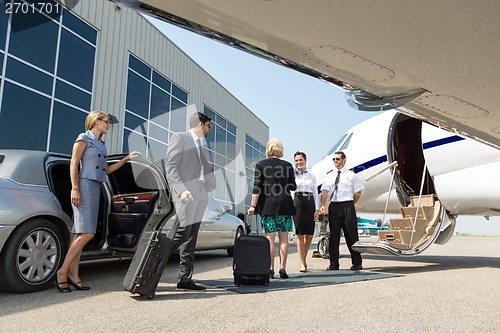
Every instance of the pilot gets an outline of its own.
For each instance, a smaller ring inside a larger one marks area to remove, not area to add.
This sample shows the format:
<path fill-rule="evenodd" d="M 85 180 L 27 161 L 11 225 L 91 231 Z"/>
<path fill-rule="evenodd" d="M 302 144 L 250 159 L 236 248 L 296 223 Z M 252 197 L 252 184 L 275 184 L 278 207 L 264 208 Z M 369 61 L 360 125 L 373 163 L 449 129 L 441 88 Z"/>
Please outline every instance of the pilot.
<path fill-rule="evenodd" d="M 339 270 L 339 259 L 340 231 L 342 229 L 351 257 L 352 265 L 350 269 L 356 271 L 362 269 L 362 259 L 360 253 L 352 249 L 352 245 L 359 240 L 358 236 L 357 219 L 355 208 L 356 203 L 360 197 L 364 188 L 356 174 L 345 167 L 346 159 L 344 152 L 340 151 L 336 151 L 333 156 L 333 162 L 337 171 L 334 175 L 332 171 L 332 176 L 323 183 L 321 189 L 321 201 L 320 214 L 325 214 L 325 208 L 326 198 L 329 198 L 328 217 L 330 232 L 329 246 L 330 264 L 326 270 Z"/>

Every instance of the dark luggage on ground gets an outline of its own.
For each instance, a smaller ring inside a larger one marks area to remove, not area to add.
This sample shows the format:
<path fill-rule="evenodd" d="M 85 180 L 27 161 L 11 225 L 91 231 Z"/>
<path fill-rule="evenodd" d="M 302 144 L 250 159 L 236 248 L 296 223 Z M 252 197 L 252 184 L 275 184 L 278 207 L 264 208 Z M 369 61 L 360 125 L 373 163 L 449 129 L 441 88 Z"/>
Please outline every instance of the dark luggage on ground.
<path fill-rule="evenodd" d="M 263 285 L 267 286 L 269 284 L 270 272 L 270 245 L 268 239 L 263 236 L 253 235 L 242 235 L 236 240 L 235 244 L 233 262 L 233 266 L 234 284 L 237 286 L 251 284 Z"/>
<path fill-rule="evenodd" d="M 166 236 L 162 231 L 163 222 L 153 230 L 143 232 L 139 241 L 137 249 L 123 281 L 123 285 L 124 289 L 134 294 L 136 293 L 149 299 L 153 299 L 158 284 L 168 260 L 173 250 L 173 240 L 176 232 L 179 226 L 179 219 L 176 217 L 172 227 Z"/>
<path fill-rule="evenodd" d="M 173 240 L 160 231 L 154 231 L 139 240 L 138 247 L 123 282 L 123 287 L 132 293 L 136 293 L 147 298 L 152 299 L 169 257 L 172 251 Z"/>

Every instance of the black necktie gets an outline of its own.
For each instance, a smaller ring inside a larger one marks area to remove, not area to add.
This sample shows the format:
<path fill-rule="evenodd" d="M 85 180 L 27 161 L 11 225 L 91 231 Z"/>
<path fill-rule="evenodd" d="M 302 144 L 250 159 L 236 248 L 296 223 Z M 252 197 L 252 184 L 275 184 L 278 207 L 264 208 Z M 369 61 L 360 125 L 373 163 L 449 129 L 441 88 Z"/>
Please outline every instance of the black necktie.
<path fill-rule="evenodd" d="M 334 191 L 335 195 L 337 193 L 338 185 L 340 177 L 341 172 L 340 169 L 337 173 L 337 175 L 335 181 L 334 187 Z"/>
<path fill-rule="evenodd" d="M 201 167 L 200 181 L 205 181 L 204 172 L 203 155 L 201 141 L 201 139 L 198 139 L 197 141 L 198 145 L 198 149 L 200 161 Z"/>
<path fill-rule="evenodd" d="M 341 171 L 339 171 L 341 170 L 337 171 L 337 174 L 334 185 L 334 189 L 331 194 L 329 200 L 331 201 L 333 197 L 336 193 L 338 188 L 338 185 L 340 177 Z"/>
<path fill-rule="evenodd" d="M 200 161 L 202 161 L 202 149 L 201 140 L 199 139 L 197 140 L 198 148 L 198 149 Z"/>

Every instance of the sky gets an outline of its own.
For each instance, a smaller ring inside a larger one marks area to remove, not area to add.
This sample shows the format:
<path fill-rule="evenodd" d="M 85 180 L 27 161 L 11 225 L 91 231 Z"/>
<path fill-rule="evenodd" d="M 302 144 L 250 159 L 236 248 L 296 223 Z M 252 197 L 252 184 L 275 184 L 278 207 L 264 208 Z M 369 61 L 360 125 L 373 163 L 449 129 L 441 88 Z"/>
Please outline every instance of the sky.
<path fill-rule="evenodd" d="M 203 37 L 161 21 L 147 17 L 151 21 L 171 40 L 250 110 L 269 126 L 270 138 L 275 137 L 279 138 L 284 146 L 286 160 L 293 161 L 293 153 L 299 150 L 307 154 L 309 167 L 317 163 L 349 128 L 377 114 L 357 111 L 350 108 L 345 101 L 344 92 L 333 86 L 292 70 Z"/>
<path fill-rule="evenodd" d="M 156 19 L 144 16 L 149 20 L 174 43 L 258 117 L 269 126 L 269 138 L 276 137 L 282 141 L 285 154 L 283 158 L 293 164 L 293 152 L 298 151 L 306 152 L 308 159 L 308 167 L 311 167 L 322 159 L 325 154 L 347 130 L 361 122 L 380 113 L 356 111 L 349 107 L 345 99 L 343 90 L 308 76 L 251 55 Z M 500 218 L 495 217 L 488 220 L 482 217 L 459 216 L 456 231 L 460 233 L 480 235 L 500 235 Z"/>

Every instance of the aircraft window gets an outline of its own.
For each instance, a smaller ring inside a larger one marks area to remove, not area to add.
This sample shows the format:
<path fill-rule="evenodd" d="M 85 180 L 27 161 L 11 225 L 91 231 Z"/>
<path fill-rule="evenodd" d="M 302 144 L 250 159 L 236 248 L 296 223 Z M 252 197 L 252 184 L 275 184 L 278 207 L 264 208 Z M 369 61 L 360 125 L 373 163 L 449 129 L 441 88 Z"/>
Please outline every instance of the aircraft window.
<path fill-rule="evenodd" d="M 347 149 L 347 148 L 352 137 L 353 133 L 351 133 L 347 139 L 345 141 L 340 148 L 340 150 L 344 150 Z"/>
<path fill-rule="evenodd" d="M 348 134 L 344 134 L 330 150 L 326 153 L 324 157 L 328 156 L 332 154 L 339 149 L 336 149 L 340 146 Z"/>

